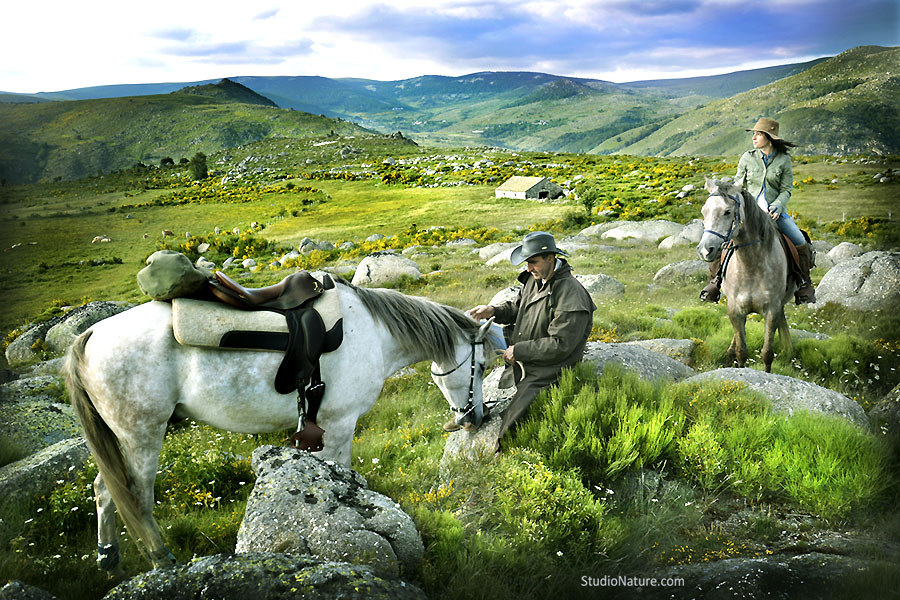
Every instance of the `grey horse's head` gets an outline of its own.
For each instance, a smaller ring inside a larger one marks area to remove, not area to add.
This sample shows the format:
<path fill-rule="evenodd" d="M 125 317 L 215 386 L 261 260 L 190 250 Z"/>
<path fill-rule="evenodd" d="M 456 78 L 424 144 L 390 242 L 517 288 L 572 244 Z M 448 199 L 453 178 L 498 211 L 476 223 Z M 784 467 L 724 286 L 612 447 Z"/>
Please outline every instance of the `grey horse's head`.
<path fill-rule="evenodd" d="M 704 186 L 709 195 L 701 211 L 703 217 L 704 231 L 697 247 L 699 258 L 707 262 L 712 262 L 718 258 L 724 245 L 736 235 L 741 225 L 744 210 L 742 192 L 744 177 L 734 182 L 726 179 L 706 179 Z"/>

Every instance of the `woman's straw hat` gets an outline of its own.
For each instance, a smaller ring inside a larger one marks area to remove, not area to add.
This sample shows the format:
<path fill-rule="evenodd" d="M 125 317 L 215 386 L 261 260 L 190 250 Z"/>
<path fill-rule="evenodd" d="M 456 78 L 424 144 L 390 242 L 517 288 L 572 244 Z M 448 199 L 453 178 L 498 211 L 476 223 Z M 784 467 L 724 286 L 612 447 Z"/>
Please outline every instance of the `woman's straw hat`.
<path fill-rule="evenodd" d="M 779 140 L 783 139 L 778 136 L 779 127 L 779 123 L 773 119 L 764 117 L 760 118 L 752 129 L 746 129 L 746 131 L 757 131 L 765 133 L 771 138 L 775 140 Z"/>

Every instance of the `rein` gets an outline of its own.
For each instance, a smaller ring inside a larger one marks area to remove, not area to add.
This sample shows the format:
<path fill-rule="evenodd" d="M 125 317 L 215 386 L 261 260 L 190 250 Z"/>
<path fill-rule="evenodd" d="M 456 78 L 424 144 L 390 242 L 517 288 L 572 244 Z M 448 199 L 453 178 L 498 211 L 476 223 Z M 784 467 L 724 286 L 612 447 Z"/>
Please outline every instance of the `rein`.
<path fill-rule="evenodd" d="M 476 365 L 475 354 L 475 349 L 476 345 L 484 345 L 484 341 L 473 341 L 471 345 L 471 349 L 468 355 L 458 364 L 453 368 L 448 371 L 441 373 L 436 373 L 431 369 L 432 376 L 437 377 L 443 377 L 451 374 L 458 370 L 471 357 L 470 370 L 470 378 L 466 406 L 462 408 L 451 407 L 451 410 L 459 414 L 465 415 L 471 412 L 475 407 L 473 402 L 474 394 L 474 386 Z"/>

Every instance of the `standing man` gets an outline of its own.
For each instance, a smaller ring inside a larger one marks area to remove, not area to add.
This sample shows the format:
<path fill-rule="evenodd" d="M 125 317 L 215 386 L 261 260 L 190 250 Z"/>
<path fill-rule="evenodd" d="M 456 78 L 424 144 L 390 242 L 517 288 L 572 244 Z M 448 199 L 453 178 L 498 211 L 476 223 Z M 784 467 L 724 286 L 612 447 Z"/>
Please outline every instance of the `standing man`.
<path fill-rule="evenodd" d="M 586 343 L 592 328 L 592 314 L 596 307 L 587 291 L 573 275 L 570 265 L 557 255 L 567 256 L 566 252 L 557 248 L 553 235 L 540 231 L 527 234 L 520 245 L 511 253 L 511 262 L 516 265 L 526 262 L 528 267 L 517 278 L 523 285 L 516 299 L 497 306 L 481 305 L 470 310 L 469 314 L 477 320 L 493 317 L 499 324 L 513 324 L 512 333 L 507 326 L 506 338 L 509 344 L 503 354 L 506 367 L 499 380 L 502 388 L 517 387 L 512 403 L 501 413 L 500 439 L 526 413 L 530 405 L 542 389 L 556 382 L 562 370 L 581 361 Z M 443 427 L 450 432 L 460 427 L 452 420 Z"/>

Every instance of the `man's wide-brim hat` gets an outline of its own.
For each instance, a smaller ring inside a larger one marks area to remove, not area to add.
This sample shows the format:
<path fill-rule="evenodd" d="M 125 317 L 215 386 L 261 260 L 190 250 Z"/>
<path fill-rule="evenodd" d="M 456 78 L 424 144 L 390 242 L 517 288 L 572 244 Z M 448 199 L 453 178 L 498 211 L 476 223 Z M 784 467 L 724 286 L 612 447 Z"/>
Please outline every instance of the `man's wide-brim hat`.
<path fill-rule="evenodd" d="M 560 254 L 568 256 L 566 251 L 557 248 L 554 237 L 549 233 L 541 231 L 528 233 L 523 239 L 522 244 L 515 248 L 510 255 L 510 259 L 513 265 L 518 265 L 534 256 L 545 254 Z"/>
<path fill-rule="evenodd" d="M 778 136 L 779 128 L 779 123 L 773 119 L 762 117 L 757 122 L 752 129 L 746 129 L 746 131 L 757 131 L 765 133 L 771 138 L 775 140 L 779 140 L 783 139 Z"/>

